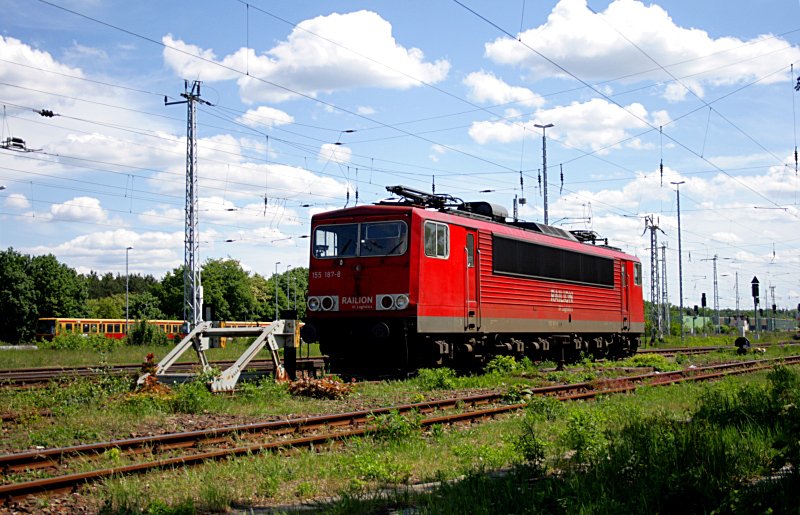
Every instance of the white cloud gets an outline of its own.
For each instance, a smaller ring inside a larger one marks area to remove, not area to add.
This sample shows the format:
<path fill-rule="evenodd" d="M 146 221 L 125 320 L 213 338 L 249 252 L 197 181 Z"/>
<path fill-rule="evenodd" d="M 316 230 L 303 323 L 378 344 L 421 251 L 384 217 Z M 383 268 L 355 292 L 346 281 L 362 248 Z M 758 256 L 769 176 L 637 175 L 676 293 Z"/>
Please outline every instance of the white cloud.
<path fill-rule="evenodd" d="M 30 208 L 31 204 L 25 196 L 25 195 L 17 193 L 12 194 L 8 195 L 4 202 L 4 206 L 8 208 L 17 209 L 25 209 Z"/>
<path fill-rule="evenodd" d="M 244 102 L 277 102 L 291 99 L 296 91 L 311 96 L 338 90 L 367 87 L 403 89 L 421 85 L 420 81 L 435 83 L 443 81 L 451 66 L 445 59 L 426 63 L 421 49 L 402 47 L 393 37 L 391 24 L 373 12 L 363 10 L 356 12 L 321 16 L 301 22 L 284 41 L 259 56 L 251 49 L 241 49 L 220 59 L 210 50 L 186 43 L 169 35 L 161 39 L 165 43 L 164 58 L 166 64 L 182 77 L 210 81 L 237 79 Z M 279 83 L 287 89 L 274 86 L 267 82 Z"/>
<path fill-rule="evenodd" d="M 346 164 L 350 162 L 352 153 L 352 149 L 341 145 L 327 143 L 321 146 L 318 156 L 318 160 L 321 162 L 328 162 L 328 161 L 341 164 Z"/>
<path fill-rule="evenodd" d="M 470 73 L 463 81 L 468 88 L 468 95 L 471 100 L 478 102 L 494 104 L 499 104 L 518 103 L 525 106 L 532 107 L 540 107 L 545 103 L 544 98 L 527 88 L 511 86 L 491 73 L 482 71 Z"/>
<path fill-rule="evenodd" d="M 601 99 L 593 99 L 587 102 L 574 102 L 565 106 L 558 106 L 551 109 L 541 109 L 535 112 L 531 120 L 525 122 L 509 120 L 510 116 L 503 120 L 474 122 L 467 133 L 478 143 L 485 144 L 493 141 L 504 143 L 520 141 L 524 134 L 528 136 L 532 133 L 541 134 L 541 130 L 534 125 L 555 124 L 546 133 L 551 137 L 573 147 L 590 149 L 594 151 L 608 152 L 607 148 L 631 136 L 630 131 L 646 129 L 649 125 L 662 125 L 669 120 L 669 115 L 664 111 L 649 112 L 638 102 L 622 107 Z M 634 139 L 630 146 L 636 148 L 641 146 Z M 515 114 L 510 111 L 507 115 Z"/>
<path fill-rule="evenodd" d="M 60 204 L 55 204 L 50 207 L 50 212 L 42 216 L 43 219 L 48 220 L 89 222 L 93 223 L 106 221 L 108 217 L 106 211 L 102 208 L 99 200 L 91 197 L 77 197 Z"/>
<path fill-rule="evenodd" d="M 626 77 L 623 82 L 646 80 L 672 80 L 668 74 L 654 66 L 652 59 L 669 70 L 676 78 L 693 76 L 692 81 L 681 81 L 699 95 L 703 94 L 702 83 L 717 85 L 749 82 L 772 73 L 787 63 L 800 59 L 800 49 L 773 35 L 762 35 L 746 41 L 732 37 L 713 38 L 704 30 L 677 26 L 662 6 L 631 0 L 616 0 L 610 3 L 605 11 L 595 14 L 587 6 L 587 0 L 560 0 L 544 24 L 520 33 L 522 41 L 584 80 L 597 81 Z M 485 45 L 486 56 L 497 63 L 519 66 L 529 70 L 531 77 L 568 76 L 514 38 L 502 37 Z M 682 85 L 670 84 L 664 94 L 674 102 L 683 98 L 686 92 Z M 762 84 L 786 80 L 784 75 L 774 74 L 763 79 Z"/>
<path fill-rule="evenodd" d="M 30 105 L 40 102 L 50 106 L 54 105 L 54 96 L 35 92 L 42 89 L 43 76 L 48 78 L 46 90 L 54 94 L 75 95 L 81 92 L 89 92 L 94 88 L 81 81 L 55 79 L 55 75 L 40 72 L 39 70 L 46 70 L 77 77 L 85 76 L 80 69 L 65 65 L 58 62 L 47 52 L 35 49 L 15 38 L 0 36 L 0 74 L 4 82 L 18 87 L 12 87 L 0 85 L 0 93 L 6 102 L 24 105 Z"/>
<path fill-rule="evenodd" d="M 286 112 L 266 106 L 260 106 L 254 110 L 249 110 L 242 116 L 236 120 L 251 127 L 256 127 L 260 126 L 271 127 L 289 124 L 294 122 L 294 118 Z"/>
<path fill-rule="evenodd" d="M 357 113 L 365 116 L 369 116 L 374 114 L 377 112 L 376 111 L 373 107 L 369 106 L 358 106 L 357 109 Z"/>
<path fill-rule="evenodd" d="M 87 60 L 95 61 L 100 60 L 108 60 L 108 55 L 104 50 L 79 44 L 77 41 L 73 41 L 72 46 L 67 49 L 64 54 L 65 60 L 72 62 Z"/>
<path fill-rule="evenodd" d="M 716 232 L 711 235 L 711 238 L 714 240 L 723 243 L 740 243 L 744 240 L 738 235 L 733 233 L 727 232 Z"/>

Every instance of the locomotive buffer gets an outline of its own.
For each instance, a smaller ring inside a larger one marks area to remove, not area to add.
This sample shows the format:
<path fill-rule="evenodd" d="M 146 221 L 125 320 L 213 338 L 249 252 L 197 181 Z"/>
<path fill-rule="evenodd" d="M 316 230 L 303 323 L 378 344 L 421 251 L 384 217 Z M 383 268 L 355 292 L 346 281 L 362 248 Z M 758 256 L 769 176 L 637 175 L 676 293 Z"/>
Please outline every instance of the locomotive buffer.
<path fill-rule="evenodd" d="M 201 373 L 209 373 L 212 368 L 205 353 L 209 348 L 209 337 L 255 337 L 254 341 L 232 365 L 223 371 L 210 382 L 211 392 L 233 391 L 245 368 L 265 346 L 269 348 L 276 380 L 283 381 L 294 374 L 294 356 L 299 344 L 299 325 L 296 319 L 276 320 L 265 327 L 212 327 L 212 322 L 201 322 L 188 334 L 157 364 L 154 372 L 141 375 L 136 382 L 138 386 L 144 385 L 148 377 L 154 377 L 163 383 L 177 383 L 191 381 L 197 374 L 177 373 L 168 373 L 169 369 L 175 364 L 179 357 L 191 347 L 196 351 L 201 368 Z M 287 363 L 291 365 L 289 373 L 282 363 L 278 351 L 280 347 L 286 350 Z"/>

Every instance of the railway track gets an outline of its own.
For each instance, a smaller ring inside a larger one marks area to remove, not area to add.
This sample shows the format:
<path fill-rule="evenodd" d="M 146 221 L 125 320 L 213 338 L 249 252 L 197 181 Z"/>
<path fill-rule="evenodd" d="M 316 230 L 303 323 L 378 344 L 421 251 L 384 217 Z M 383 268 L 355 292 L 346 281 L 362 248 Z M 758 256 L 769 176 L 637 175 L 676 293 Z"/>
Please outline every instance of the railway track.
<path fill-rule="evenodd" d="M 297 418 L 130 439 L 19 453 L 0 456 L 0 465 L 6 484 L 0 485 L 0 497 L 8 502 L 38 493 L 68 491 L 87 483 L 115 476 L 139 473 L 172 467 L 193 465 L 220 459 L 293 447 L 320 446 L 346 438 L 362 436 L 376 430 L 372 422 L 374 418 L 391 412 L 428 414 L 459 408 L 457 413 L 435 415 L 422 419 L 420 424 L 422 428 L 442 424 L 452 424 L 489 418 L 524 408 L 526 403 L 504 403 L 505 392 L 491 393 L 353 412 Z M 664 373 L 633 376 L 599 382 L 552 386 L 532 389 L 531 395 L 550 395 L 564 401 L 632 391 L 645 384 L 664 385 L 687 381 L 707 380 L 733 374 L 748 373 L 769 368 L 778 363 L 800 364 L 800 356 L 731 363 Z M 183 450 L 185 455 L 78 473 L 70 473 L 32 481 L 8 482 L 10 478 L 32 470 L 41 475 L 43 469 L 64 470 L 75 460 L 82 460 L 84 469 L 87 461 L 113 449 L 128 456 L 146 456 L 148 460 L 162 454 Z M 222 446 L 211 451 L 203 448 L 211 445 Z M 266 436 L 270 441 L 252 441 Z"/>
<path fill-rule="evenodd" d="M 47 367 L 0 370 L 0 387 L 7 386 L 41 385 L 60 378 L 94 377 L 100 375 L 127 375 L 134 376 L 141 373 L 142 364 L 123 364 L 103 367 L 82 366 L 74 367 Z M 297 358 L 297 371 L 303 371 L 322 370 L 325 361 L 320 357 L 312 358 Z M 246 370 L 248 372 L 256 372 L 271 373 L 274 368 L 272 361 L 268 359 L 251 361 Z M 179 362 L 171 367 L 171 371 L 180 372 L 190 372 L 200 366 L 198 362 Z M 210 363 L 210 365 L 223 369 L 233 364 L 235 360 L 221 360 Z"/>

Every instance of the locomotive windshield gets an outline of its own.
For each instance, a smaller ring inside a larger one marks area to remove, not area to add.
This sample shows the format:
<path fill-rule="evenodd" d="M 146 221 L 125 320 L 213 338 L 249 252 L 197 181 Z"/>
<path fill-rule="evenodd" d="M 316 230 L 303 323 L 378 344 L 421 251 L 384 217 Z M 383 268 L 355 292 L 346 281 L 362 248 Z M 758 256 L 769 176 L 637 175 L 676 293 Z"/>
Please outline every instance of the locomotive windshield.
<path fill-rule="evenodd" d="M 318 226 L 315 231 L 313 244 L 314 256 L 318 258 L 365 257 L 396 255 L 403 255 L 407 248 L 407 225 L 399 220 L 389 222 L 372 222 L 356 224 L 346 224 Z"/>

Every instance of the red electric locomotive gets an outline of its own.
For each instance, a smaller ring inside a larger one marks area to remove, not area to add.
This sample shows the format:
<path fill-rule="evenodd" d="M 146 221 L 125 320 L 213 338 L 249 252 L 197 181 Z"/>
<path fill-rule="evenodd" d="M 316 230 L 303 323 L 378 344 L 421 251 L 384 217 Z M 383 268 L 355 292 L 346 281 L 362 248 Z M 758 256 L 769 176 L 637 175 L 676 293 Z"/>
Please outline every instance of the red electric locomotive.
<path fill-rule="evenodd" d="M 532 222 L 508 221 L 506 209 L 484 202 L 463 202 L 445 195 L 433 195 L 397 185 L 386 189 L 404 199 L 320 213 L 312 218 L 307 317 L 302 336 L 307 341 L 319 341 L 322 353 L 329 355 L 334 369 L 411 369 L 445 363 L 460 368 L 481 363 L 498 354 L 568 360 L 583 352 L 610 357 L 634 353 L 645 328 L 640 260 L 608 246 L 586 243 L 594 233 L 572 232 Z"/>

